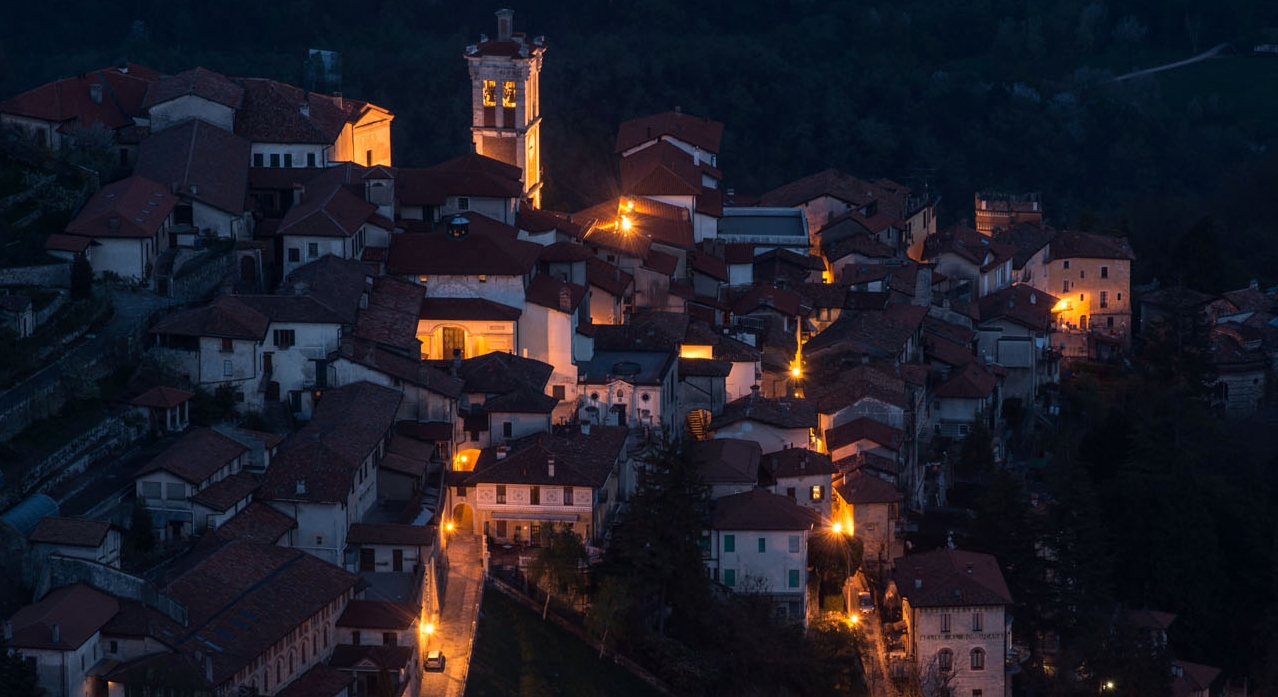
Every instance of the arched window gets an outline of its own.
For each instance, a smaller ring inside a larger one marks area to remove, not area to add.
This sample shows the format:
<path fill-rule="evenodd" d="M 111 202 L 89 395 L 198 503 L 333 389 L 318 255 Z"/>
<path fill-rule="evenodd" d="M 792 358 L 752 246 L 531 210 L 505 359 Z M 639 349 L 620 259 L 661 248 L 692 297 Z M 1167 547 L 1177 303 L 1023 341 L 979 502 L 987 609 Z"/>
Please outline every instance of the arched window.
<path fill-rule="evenodd" d="M 970 659 L 971 670 L 975 671 L 980 670 L 984 670 L 985 666 L 985 650 L 978 648 L 971 650 Z"/>
<path fill-rule="evenodd" d="M 937 660 L 938 670 L 942 672 L 950 672 L 953 668 L 953 652 L 948 649 L 941 649 L 937 655 Z"/>
<path fill-rule="evenodd" d="M 302 664 L 305 665 L 307 661 L 307 657 L 308 653 L 307 649 L 308 647 L 308 642 L 304 639 L 301 645 L 301 656 Z"/>
<path fill-rule="evenodd" d="M 296 653 L 294 650 L 290 650 L 288 656 L 288 671 L 289 675 L 293 674 L 295 670 L 295 661 Z"/>
<path fill-rule="evenodd" d="M 271 684 L 270 675 L 270 670 L 268 666 L 263 673 L 264 690 L 269 690 Z"/>
<path fill-rule="evenodd" d="M 282 681 L 283 677 L 283 663 L 282 658 L 277 658 L 276 665 L 276 682 L 278 683 Z"/>
<path fill-rule="evenodd" d="M 328 628 L 324 626 L 323 631 L 323 645 L 326 649 L 329 643 L 328 632 Z"/>

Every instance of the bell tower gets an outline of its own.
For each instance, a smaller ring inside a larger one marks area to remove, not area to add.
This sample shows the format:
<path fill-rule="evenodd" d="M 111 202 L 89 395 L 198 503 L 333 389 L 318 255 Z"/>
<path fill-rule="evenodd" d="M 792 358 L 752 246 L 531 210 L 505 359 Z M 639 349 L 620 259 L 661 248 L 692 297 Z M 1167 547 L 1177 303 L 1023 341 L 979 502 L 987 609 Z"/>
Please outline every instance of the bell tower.
<path fill-rule="evenodd" d="M 465 52 L 472 84 L 472 136 L 475 152 L 521 168 L 524 198 L 532 200 L 534 206 L 540 206 L 541 193 L 540 124 L 539 78 L 545 47 L 543 36 L 528 41 L 523 33 L 513 31 L 513 10 L 497 10 L 498 32 L 494 40 L 482 34 L 478 44 L 467 46 Z"/>

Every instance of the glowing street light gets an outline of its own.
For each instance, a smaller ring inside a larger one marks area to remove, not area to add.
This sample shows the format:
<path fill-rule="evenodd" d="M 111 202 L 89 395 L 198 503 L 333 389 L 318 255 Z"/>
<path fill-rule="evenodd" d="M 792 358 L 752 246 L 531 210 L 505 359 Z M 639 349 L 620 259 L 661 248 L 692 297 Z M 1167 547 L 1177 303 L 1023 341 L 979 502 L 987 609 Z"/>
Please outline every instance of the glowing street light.
<path fill-rule="evenodd" d="M 832 531 L 836 534 L 843 534 L 843 526 L 841 522 L 834 522 L 831 527 Z"/>
<path fill-rule="evenodd" d="M 446 532 L 451 533 L 455 531 L 456 527 L 455 523 L 450 520 L 445 523 L 444 528 Z"/>
<path fill-rule="evenodd" d="M 850 614 L 848 618 L 848 623 L 850 627 L 854 627 L 859 624 L 859 616 L 855 614 Z"/>
<path fill-rule="evenodd" d="M 620 227 L 623 232 L 631 232 L 633 225 L 631 218 L 627 215 L 622 215 L 620 219 Z"/>

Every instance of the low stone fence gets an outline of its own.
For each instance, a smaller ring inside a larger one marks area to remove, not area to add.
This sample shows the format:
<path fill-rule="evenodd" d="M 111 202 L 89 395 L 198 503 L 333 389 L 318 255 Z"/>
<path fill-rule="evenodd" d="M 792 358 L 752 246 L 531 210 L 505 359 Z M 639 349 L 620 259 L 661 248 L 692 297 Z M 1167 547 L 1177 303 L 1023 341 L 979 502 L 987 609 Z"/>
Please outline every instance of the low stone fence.
<path fill-rule="evenodd" d="M 61 263 L 22 267 L 13 267 L 0 269 L 0 285 L 31 285 L 47 287 L 70 288 L 70 263 Z"/>

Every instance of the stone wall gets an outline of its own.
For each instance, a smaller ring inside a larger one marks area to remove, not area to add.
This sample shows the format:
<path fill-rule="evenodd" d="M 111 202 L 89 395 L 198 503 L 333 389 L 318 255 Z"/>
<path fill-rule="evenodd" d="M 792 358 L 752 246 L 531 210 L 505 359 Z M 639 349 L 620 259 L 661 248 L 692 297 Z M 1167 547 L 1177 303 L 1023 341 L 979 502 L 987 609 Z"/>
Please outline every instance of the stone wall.
<path fill-rule="evenodd" d="M 0 286 L 7 285 L 31 285 L 47 287 L 70 288 L 70 263 L 62 262 L 56 264 L 22 267 L 13 267 L 0 269 Z"/>

